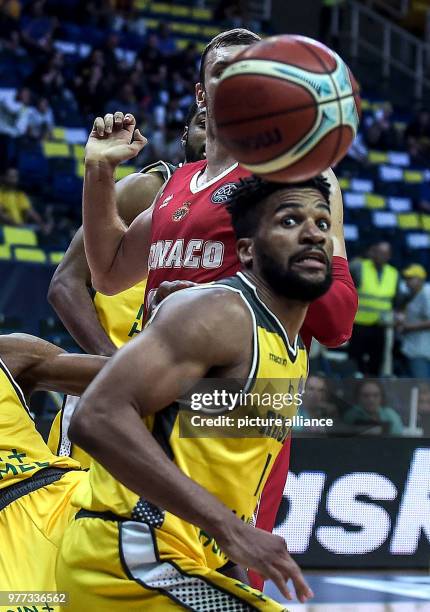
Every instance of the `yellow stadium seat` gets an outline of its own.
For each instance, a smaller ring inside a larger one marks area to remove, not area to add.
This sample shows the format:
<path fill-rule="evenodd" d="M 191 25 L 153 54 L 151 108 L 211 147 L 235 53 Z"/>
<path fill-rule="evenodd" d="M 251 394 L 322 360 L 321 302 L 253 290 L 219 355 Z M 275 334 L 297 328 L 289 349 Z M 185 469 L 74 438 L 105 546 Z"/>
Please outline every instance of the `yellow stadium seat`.
<path fill-rule="evenodd" d="M 148 6 L 149 10 L 153 13 L 163 13 L 167 14 L 171 12 L 171 5 L 162 3 L 157 3 L 153 2 Z"/>
<path fill-rule="evenodd" d="M 388 154 L 384 152 L 378 151 L 374 151 L 370 150 L 368 153 L 368 162 L 376 164 L 380 164 L 388 162 Z"/>
<path fill-rule="evenodd" d="M 361 101 L 361 105 L 362 111 L 370 110 L 371 106 L 371 104 L 368 99 L 362 98 Z"/>
<path fill-rule="evenodd" d="M 153 19 L 145 18 L 145 22 L 148 29 L 157 29 L 160 23 L 161 22 L 157 19 Z"/>
<path fill-rule="evenodd" d="M 51 252 L 49 255 L 49 259 L 50 263 L 57 265 L 61 262 L 64 256 L 64 252 Z"/>
<path fill-rule="evenodd" d="M 214 37 L 222 31 L 220 28 L 212 27 L 204 27 L 203 29 L 202 27 L 202 32 L 203 36 L 210 38 Z"/>
<path fill-rule="evenodd" d="M 76 165 L 76 175 L 80 178 L 84 178 L 85 168 L 83 161 L 79 161 L 79 159 Z"/>
<path fill-rule="evenodd" d="M 6 244 L 1 244 L 0 247 L 0 259 L 3 260 L 7 260 L 11 259 L 11 253 L 10 246 Z"/>
<path fill-rule="evenodd" d="M 192 10 L 192 17 L 197 20 L 205 20 L 210 21 L 212 18 L 212 14 L 210 10 L 209 9 L 199 8 L 195 8 L 193 9 Z"/>
<path fill-rule="evenodd" d="M 44 141 L 43 144 L 43 152 L 46 157 L 70 157 L 70 149 L 68 144 L 64 142 Z"/>
<path fill-rule="evenodd" d="M 186 35 L 195 34 L 199 34 L 200 30 L 200 26 L 198 24 L 184 23 L 178 22 L 174 22 L 170 24 L 171 26 L 171 31 L 181 33 Z"/>
<path fill-rule="evenodd" d="M 407 126 L 406 122 L 401 121 L 397 121 L 393 123 L 395 130 L 403 131 L 405 130 Z"/>
<path fill-rule="evenodd" d="M 422 214 L 421 217 L 421 225 L 424 230 L 430 231 L 430 215 L 428 214 Z"/>
<path fill-rule="evenodd" d="M 115 180 L 119 180 L 137 171 L 136 167 L 130 166 L 120 166 L 116 169 L 115 176 Z"/>
<path fill-rule="evenodd" d="M 367 208 L 376 209 L 381 209 L 385 208 L 386 202 L 385 198 L 382 196 L 374 194 L 369 194 L 369 193 L 365 195 L 365 200 L 366 206 Z"/>
<path fill-rule="evenodd" d="M 135 0 L 135 6 L 136 8 L 141 10 L 146 9 L 151 2 L 151 0 Z"/>
<path fill-rule="evenodd" d="M 348 178 L 340 177 L 338 179 L 339 185 L 341 189 L 345 190 L 349 189 L 350 185 L 350 181 Z"/>
<path fill-rule="evenodd" d="M 190 8 L 186 6 L 176 6 L 172 5 L 170 11 L 170 12 L 173 16 L 180 17 L 190 17 Z"/>
<path fill-rule="evenodd" d="M 10 245 L 18 245 L 33 246 L 37 246 L 37 238 L 36 234 L 32 229 L 26 228 L 22 228 L 10 226 L 4 226 L 3 229 L 4 240 L 5 244 Z"/>
<path fill-rule="evenodd" d="M 73 146 L 73 155 L 76 159 L 80 161 L 84 160 L 85 154 L 85 148 L 83 145 L 75 144 Z"/>
<path fill-rule="evenodd" d="M 65 129 L 62 127 L 54 127 L 52 131 L 52 137 L 55 139 L 53 140 L 61 141 L 65 141 Z"/>
<path fill-rule="evenodd" d="M 414 213 L 405 213 L 397 215 L 398 226 L 402 229 L 416 229 L 420 228 L 420 219 L 418 214 Z"/>
<path fill-rule="evenodd" d="M 404 178 L 405 182 L 412 183 L 421 183 L 424 181 L 424 177 L 423 172 L 418 171 L 406 170 L 404 172 Z"/>
<path fill-rule="evenodd" d="M 14 256 L 16 260 L 21 261 L 39 263 L 46 263 L 47 259 L 46 253 L 40 249 L 34 248 L 16 247 L 14 250 Z"/>

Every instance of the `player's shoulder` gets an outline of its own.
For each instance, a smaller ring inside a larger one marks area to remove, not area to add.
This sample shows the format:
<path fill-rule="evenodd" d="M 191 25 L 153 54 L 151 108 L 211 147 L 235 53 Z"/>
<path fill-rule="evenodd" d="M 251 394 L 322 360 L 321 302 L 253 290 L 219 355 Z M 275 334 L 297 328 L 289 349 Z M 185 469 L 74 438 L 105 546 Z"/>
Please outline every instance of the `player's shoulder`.
<path fill-rule="evenodd" d="M 231 326 L 243 324 L 244 316 L 248 316 L 249 310 L 242 295 L 232 287 L 211 283 L 207 283 L 184 289 L 173 293 L 163 300 L 152 315 L 151 320 L 157 316 L 171 316 L 180 318 L 182 313 L 190 321 L 197 325 L 199 321 L 204 322 L 210 320 L 221 326 L 226 325 Z"/>

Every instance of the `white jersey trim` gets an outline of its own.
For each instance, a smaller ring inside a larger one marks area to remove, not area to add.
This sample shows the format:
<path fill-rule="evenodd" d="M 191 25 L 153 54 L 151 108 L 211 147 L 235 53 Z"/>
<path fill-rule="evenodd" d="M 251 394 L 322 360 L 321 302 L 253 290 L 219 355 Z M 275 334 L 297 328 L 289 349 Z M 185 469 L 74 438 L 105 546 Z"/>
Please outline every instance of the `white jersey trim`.
<path fill-rule="evenodd" d="M 256 297 L 256 298 L 266 311 L 273 317 L 280 328 L 283 332 L 284 338 L 289 349 L 295 357 L 297 353 L 298 343 L 298 333 L 295 337 L 293 347 L 291 344 L 287 332 L 282 324 L 276 316 L 259 297 L 256 286 L 241 272 L 237 272 L 237 274 L 253 291 Z"/>
<path fill-rule="evenodd" d="M 195 194 L 200 192 L 213 185 L 238 167 L 238 162 L 237 162 L 215 177 L 209 181 L 205 183 L 198 188 L 197 183 L 198 178 L 201 173 L 201 169 L 193 175 L 190 181 L 190 189 L 191 193 Z"/>

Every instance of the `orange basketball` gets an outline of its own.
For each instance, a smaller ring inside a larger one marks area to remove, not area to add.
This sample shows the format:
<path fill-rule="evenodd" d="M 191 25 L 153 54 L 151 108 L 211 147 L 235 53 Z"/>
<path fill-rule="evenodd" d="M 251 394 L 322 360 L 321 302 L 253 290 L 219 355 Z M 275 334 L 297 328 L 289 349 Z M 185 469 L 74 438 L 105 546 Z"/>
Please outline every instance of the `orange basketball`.
<path fill-rule="evenodd" d="M 350 70 L 337 54 L 319 42 L 302 36 L 284 35 L 269 38 L 249 47 L 235 57 L 223 74 L 215 94 L 214 115 L 219 139 L 243 166 L 252 172 L 269 180 L 281 182 L 298 182 L 317 175 L 340 160 L 347 152 L 357 132 L 361 110 L 358 86 Z"/>

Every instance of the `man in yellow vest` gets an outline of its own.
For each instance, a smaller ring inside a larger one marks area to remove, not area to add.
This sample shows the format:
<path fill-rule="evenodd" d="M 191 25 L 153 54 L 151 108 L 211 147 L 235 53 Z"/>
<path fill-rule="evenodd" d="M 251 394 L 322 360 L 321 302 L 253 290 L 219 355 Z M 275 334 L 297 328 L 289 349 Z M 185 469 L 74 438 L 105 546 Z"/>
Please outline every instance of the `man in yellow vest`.
<path fill-rule="evenodd" d="M 357 260 L 351 264 L 351 274 L 356 285 L 359 297 L 359 308 L 355 319 L 352 336 L 349 345 L 349 356 L 356 361 L 359 370 L 364 374 L 377 377 L 379 375 L 384 357 L 386 330 L 388 325 L 392 324 L 393 314 L 393 306 L 398 295 L 399 275 L 398 270 L 388 263 L 391 258 L 391 245 L 387 242 L 382 241 L 373 245 L 369 249 L 367 258 Z"/>

